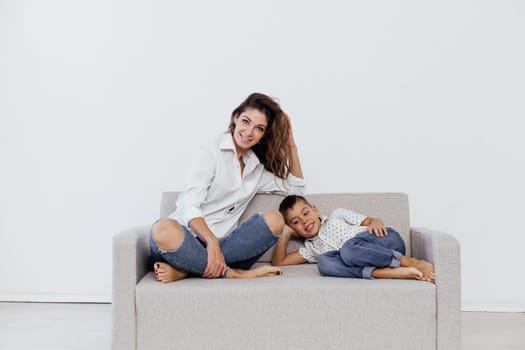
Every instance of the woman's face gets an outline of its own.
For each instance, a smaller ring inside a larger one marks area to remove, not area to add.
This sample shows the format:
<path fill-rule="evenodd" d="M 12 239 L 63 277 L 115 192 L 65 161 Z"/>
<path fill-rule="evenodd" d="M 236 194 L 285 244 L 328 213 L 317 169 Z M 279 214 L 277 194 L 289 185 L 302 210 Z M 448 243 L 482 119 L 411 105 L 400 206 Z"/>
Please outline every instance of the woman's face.
<path fill-rule="evenodd" d="M 257 109 L 251 108 L 247 108 L 244 112 L 234 117 L 235 128 L 233 134 L 233 139 L 239 155 L 240 155 L 258 143 L 264 135 L 268 124 L 267 118 L 265 114 Z"/>

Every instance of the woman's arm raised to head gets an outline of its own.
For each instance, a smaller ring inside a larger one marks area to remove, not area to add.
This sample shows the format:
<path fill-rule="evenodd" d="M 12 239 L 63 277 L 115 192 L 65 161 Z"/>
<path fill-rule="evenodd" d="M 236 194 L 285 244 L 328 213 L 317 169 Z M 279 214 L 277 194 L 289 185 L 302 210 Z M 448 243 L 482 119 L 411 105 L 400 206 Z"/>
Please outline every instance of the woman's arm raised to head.
<path fill-rule="evenodd" d="M 258 192 L 266 192 L 279 193 L 284 195 L 289 194 L 293 194 L 304 195 L 305 191 L 305 182 L 296 144 L 294 139 L 289 116 L 284 113 L 283 116 L 283 123 L 287 123 L 288 135 L 287 141 L 290 152 L 288 156 L 289 173 L 287 179 L 282 179 L 278 177 L 273 173 L 265 169 L 260 179 Z"/>
<path fill-rule="evenodd" d="M 294 139 L 291 121 L 290 117 L 285 113 L 284 115 L 285 119 L 288 124 L 289 135 L 288 138 L 288 143 L 291 152 L 289 162 L 289 169 L 291 174 L 300 179 L 304 179 L 303 173 L 300 161 L 296 144 Z"/>

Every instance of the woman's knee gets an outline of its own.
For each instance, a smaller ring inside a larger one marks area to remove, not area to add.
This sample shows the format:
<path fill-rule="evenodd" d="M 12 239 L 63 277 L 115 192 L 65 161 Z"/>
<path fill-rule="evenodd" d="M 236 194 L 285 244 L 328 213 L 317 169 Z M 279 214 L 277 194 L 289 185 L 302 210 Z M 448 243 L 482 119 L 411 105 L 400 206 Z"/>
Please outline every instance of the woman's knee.
<path fill-rule="evenodd" d="M 163 250 L 173 250 L 178 248 L 181 244 L 184 238 L 184 231 L 181 225 L 177 221 L 170 219 L 161 219 L 153 226 L 152 233 L 152 237 L 154 241 L 159 248 Z"/>
<path fill-rule="evenodd" d="M 274 235 L 280 235 L 284 228 L 285 222 L 283 217 L 279 211 L 274 209 L 270 210 L 267 210 L 262 213 L 264 219 L 265 219 L 266 223 Z"/>

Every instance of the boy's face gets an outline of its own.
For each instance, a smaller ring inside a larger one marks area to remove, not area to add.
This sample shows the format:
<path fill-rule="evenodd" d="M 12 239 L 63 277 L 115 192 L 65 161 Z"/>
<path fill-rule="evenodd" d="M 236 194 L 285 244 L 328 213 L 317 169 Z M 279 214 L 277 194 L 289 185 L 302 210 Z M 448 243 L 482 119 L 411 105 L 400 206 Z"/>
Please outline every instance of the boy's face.
<path fill-rule="evenodd" d="M 285 216 L 286 223 L 300 236 L 304 238 L 310 238 L 316 236 L 319 231 L 321 223 L 319 216 L 319 210 L 315 206 L 311 206 L 300 200 L 294 204 L 292 208 L 288 209 Z"/>

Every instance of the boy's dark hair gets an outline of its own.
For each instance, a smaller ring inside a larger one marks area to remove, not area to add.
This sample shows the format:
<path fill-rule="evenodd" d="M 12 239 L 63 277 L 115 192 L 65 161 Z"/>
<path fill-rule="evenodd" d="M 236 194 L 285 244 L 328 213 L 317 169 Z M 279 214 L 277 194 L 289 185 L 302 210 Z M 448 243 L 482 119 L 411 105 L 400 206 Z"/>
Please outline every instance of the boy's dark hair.
<path fill-rule="evenodd" d="M 297 202 L 301 201 L 305 203 L 306 205 L 311 206 L 311 205 L 303 196 L 297 195 L 287 195 L 281 202 L 279 206 L 279 211 L 283 216 L 285 219 L 287 210 L 291 209 Z"/>

